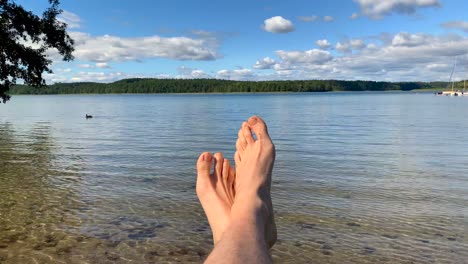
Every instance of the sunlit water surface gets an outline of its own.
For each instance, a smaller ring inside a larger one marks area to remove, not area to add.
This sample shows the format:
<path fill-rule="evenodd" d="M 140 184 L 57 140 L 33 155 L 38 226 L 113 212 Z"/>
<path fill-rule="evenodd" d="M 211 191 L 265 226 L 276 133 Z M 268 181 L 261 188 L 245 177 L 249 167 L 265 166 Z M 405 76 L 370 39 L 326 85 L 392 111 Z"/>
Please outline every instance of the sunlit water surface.
<path fill-rule="evenodd" d="M 236 95 L 111 95 L 75 96 L 14 96 L 11 102 L 0 106 L 0 263 L 146 263 L 201 262 L 210 251 L 212 243 L 210 230 L 195 194 L 195 161 L 202 151 L 222 152 L 232 160 L 238 127 L 251 115 L 258 114 L 266 120 L 277 150 L 272 190 L 279 235 L 279 240 L 271 252 L 276 263 L 468 263 L 468 98 L 437 97 L 430 94 L 392 93 L 327 93 L 320 94 Z M 85 120 L 85 113 L 94 115 L 93 119 Z"/>

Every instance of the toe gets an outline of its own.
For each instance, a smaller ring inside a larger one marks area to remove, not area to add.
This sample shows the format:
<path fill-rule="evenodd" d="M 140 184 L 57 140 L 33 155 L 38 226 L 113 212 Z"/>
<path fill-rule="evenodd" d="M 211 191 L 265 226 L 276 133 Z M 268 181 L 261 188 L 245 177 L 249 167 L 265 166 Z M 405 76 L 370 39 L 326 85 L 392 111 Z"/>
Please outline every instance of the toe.
<path fill-rule="evenodd" d="M 244 122 L 242 125 L 242 132 L 245 139 L 247 143 L 247 145 L 252 144 L 255 142 L 254 138 L 253 138 L 251 130 L 247 122 Z"/>
<path fill-rule="evenodd" d="M 243 151 L 246 147 L 247 146 L 247 142 L 244 136 L 243 129 L 241 128 L 238 132 L 238 138 L 236 144 L 237 151 L 238 150 Z"/>
<path fill-rule="evenodd" d="M 224 162 L 222 170 L 222 175 L 223 179 L 226 183 L 226 187 L 227 186 L 228 176 L 229 178 L 229 173 L 230 163 L 228 159 L 224 159 Z"/>
<path fill-rule="evenodd" d="M 223 168 L 224 158 L 222 154 L 222 153 L 218 153 L 220 152 L 214 154 L 215 166 L 215 173 L 217 176 L 218 177 L 222 177 Z"/>
<path fill-rule="evenodd" d="M 236 144 L 236 150 L 239 151 L 243 151 L 245 147 L 244 146 L 241 141 L 241 139 L 237 139 Z"/>
<path fill-rule="evenodd" d="M 234 155 L 234 159 L 237 167 L 241 162 L 241 159 L 239 151 L 236 151 Z"/>
<path fill-rule="evenodd" d="M 229 170 L 228 187 L 228 192 L 231 206 L 234 202 L 235 194 L 235 171 L 233 167 L 230 167 Z"/>
<path fill-rule="evenodd" d="M 210 172 L 211 167 L 212 163 L 212 154 L 208 152 L 203 152 L 199 157 L 197 163 L 197 171 L 200 175 L 200 173 L 205 173 L 209 174 Z"/>
<path fill-rule="evenodd" d="M 211 185 L 210 172 L 213 161 L 212 154 L 208 152 L 203 152 L 200 156 L 197 162 L 197 177 L 196 190 L 197 194 L 199 197 L 205 193 L 209 189 Z"/>
<path fill-rule="evenodd" d="M 224 159 L 223 163 L 222 174 L 222 179 L 223 189 L 227 197 L 229 198 L 229 186 L 228 182 L 229 174 L 230 163 L 228 159 Z"/>
<path fill-rule="evenodd" d="M 267 129 L 266 123 L 259 117 L 257 116 L 254 116 L 250 117 L 247 123 L 248 123 L 248 125 L 253 131 L 258 139 L 262 140 L 263 139 L 270 139 Z"/>

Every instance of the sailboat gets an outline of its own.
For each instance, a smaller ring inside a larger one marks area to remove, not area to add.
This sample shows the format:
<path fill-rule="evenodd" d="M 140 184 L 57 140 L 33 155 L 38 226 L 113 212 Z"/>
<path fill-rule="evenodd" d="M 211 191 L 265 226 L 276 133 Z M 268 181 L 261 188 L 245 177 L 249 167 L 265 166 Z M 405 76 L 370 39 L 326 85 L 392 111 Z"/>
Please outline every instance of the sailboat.
<path fill-rule="evenodd" d="M 449 80 L 449 87 L 451 83 L 451 90 L 441 91 L 443 92 L 437 92 L 436 95 L 455 96 L 468 96 L 468 91 L 466 92 L 465 93 L 466 84 L 466 80 L 464 80 L 464 86 L 462 91 L 458 90 L 454 90 L 455 81 L 452 80 L 453 75 L 456 67 L 457 61 L 455 61 L 455 63 L 452 69 Z"/>

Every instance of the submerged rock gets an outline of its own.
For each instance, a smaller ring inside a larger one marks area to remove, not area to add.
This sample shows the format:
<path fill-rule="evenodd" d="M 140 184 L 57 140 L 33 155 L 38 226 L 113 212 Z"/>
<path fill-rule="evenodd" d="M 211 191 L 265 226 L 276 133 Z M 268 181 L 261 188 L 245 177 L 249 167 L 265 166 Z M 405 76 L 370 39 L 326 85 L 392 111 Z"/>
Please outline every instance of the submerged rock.
<path fill-rule="evenodd" d="M 384 234 L 381 236 L 392 239 L 397 239 L 398 237 L 398 235 L 386 234 Z"/>
<path fill-rule="evenodd" d="M 305 223 L 301 224 L 301 228 L 304 229 L 312 229 L 316 227 L 316 224 L 312 224 Z"/>
<path fill-rule="evenodd" d="M 63 253 L 67 253 L 71 251 L 71 250 L 76 244 L 76 242 L 69 240 L 63 240 L 59 241 L 56 247 L 56 252 L 59 254 Z"/>
<path fill-rule="evenodd" d="M 367 255 L 372 254 L 376 251 L 376 249 L 372 247 L 366 246 L 365 248 L 364 246 L 363 253 Z"/>

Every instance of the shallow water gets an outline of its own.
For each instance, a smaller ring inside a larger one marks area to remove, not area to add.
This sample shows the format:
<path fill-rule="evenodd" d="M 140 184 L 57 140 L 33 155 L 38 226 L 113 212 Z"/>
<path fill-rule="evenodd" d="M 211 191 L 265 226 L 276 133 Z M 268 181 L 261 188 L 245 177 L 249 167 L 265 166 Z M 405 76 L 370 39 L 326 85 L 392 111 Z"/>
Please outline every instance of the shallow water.
<path fill-rule="evenodd" d="M 241 122 L 254 113 L 265 118 L 277 149 L 272 190 L 280 239 L 272 251 L 276 263 L 468 263 L 468 139 L 467 98 L 436 97 L 431 94 L 393 93 L 327 93 L 320 94 L 236 95 L 134 95 L 14 96 L 11 102 L 0 106 L 0 263 L 197 263 L 204 259 L 211 249 L 211 235 L 202 210 L 195 196 L 195 160 L 202 151 L 220 151 L 232 160 L 237 132 Z M 94 114 L 94 119 L 85 120 L 85 113 Z"/>

